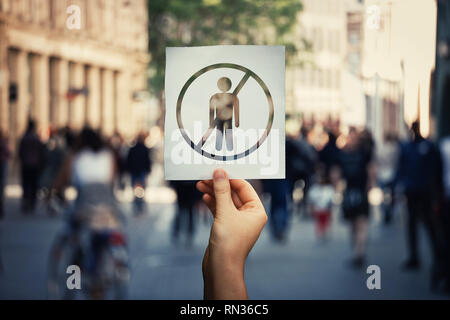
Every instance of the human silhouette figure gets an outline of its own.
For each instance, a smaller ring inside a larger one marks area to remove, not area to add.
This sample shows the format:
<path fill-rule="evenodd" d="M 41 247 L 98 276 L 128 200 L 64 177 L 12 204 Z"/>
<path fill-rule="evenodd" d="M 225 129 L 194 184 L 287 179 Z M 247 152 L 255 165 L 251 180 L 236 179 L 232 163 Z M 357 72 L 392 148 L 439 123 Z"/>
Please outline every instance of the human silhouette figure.
<path fill-rule="evenodd" d="M 225 131 L 225 137 L 228 151 L 233 150 L 233 135 L 232 130 L 233 110 L 234 112 L 235 127 L 239 128 L 239 101 L 236 95 L 228 92 L 233 84 L 230 79 L 226 77 L 223 77 L 218 80 L 217 86 L 221 92 L 212 96 L 210 100 L 210 128 L 217 127 L 216 146 L 216 150 L 222 150 L 223 136 Z"/>

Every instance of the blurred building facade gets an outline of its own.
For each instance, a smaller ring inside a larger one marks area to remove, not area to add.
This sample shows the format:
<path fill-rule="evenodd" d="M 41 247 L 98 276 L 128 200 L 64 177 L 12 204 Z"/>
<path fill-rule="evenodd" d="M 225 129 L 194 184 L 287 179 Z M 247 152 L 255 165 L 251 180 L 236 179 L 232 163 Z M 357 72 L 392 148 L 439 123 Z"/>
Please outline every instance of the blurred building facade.
<path fill-rule="evenodd" d="M 406 127 L 416 120 L 420 120 L 422 134 L 426 136 L 433 134 L 434 123 L 431 114 L 431 80 L 435 64 L 436 30 L 437 9 L 435 0 L 393 0 L 389 1 L 365 0 L 364 5 L 365 14 L 362 74 L 366 99 L 367 117 L 368 124 L 372 129 L 378 141 L 382 141 L 385 133 L 395 133 L 401 136 L 406 134 Z"/>
<path fill-rule="evenodd" d="M 439 0 L 438 3 L 437 32 L 436 68 L 434 73 L 433 98 L 432 102 L 434 118 L 436 119 L 435 123 L 436 127 L 436 137 L 440 139 L 445 137 L 450 136 L 450 2 Z"/>
<path fill-rule="evenodd" d="M 367 125 L 367 115 L 366 102 L 361 75 L 363 55 L 364 37 L 363 33 L 365 20 L 363 1 L 358 0 L 348 0 L 345 2 L 346 34 L 346 45 L 345 58 L 343 62 L 345 67 L 342 73 L 342 81 L 343 111 L 341 116 L 343 125 L 350 126 L 362 127 Z"/>
<path fill-rule="evenodd" d="M 28 118 L 36 119 L 41 134 L 45 136 L 49 129 L 68 125 L 74 129 L 80 129 L 85 123 L 95 128 L 101 128 L 105 134 L 111 134 L 115 131 L 131 136 L 138 129 L 145 115 L 141 109 L 132 107 L 136 104 L 133 99 L 136 93 L 147 88 L 146 71 L 149 60 L 148 49 L 148 20 L 146 0 L 0 0 L 0 128 L 7 131 L 12 140 L 16 140 L 24 131 Z"/>
<path fill-rule="evenodd" d="M 339 119 L 341 127 L 356 126 L 367 126 L 372 132 L 377 142 L 382 143 L 386 134 L 395 134 L 404 138 L 409 124 L 416 120 L 420 120 L 422 133 L 426 136 L 433 134 L 434 120 L 431 114 L 431 81 L 435 63 L 437 5 L 435 0 L 332 0 L 303 0 L 304 9 L 299 15 L 294 33 L 299 45 L 304 37 L 312 46 L 310 51 L 300 50 L 299 57 L 301 64 L 289 66 L 287 70 L 287 93 L 286 102 L 288 115 L 301 114 L 306 121 L 311 117 L 318 119 Z"/>
<path fill-rule="evenodd" d="M 348 33 L 348 59 L 349 71 L 360 79 L 363 93 L 365 121 L 366 126 L 373 134 L 376 142 L 381 143 L 388 134 L 399 135 L 403 128 L 402 101 L 401 96 L 403 92 L 401 78 L 383 77 L 375 67 L 372 72 L 367 73 L 367 69 L 372 67 L 376 59 L 386 59 L 391 48 L 391 23 L 390 10 L 391 2 L 381 2 L 383 6 L 365 1 L 348 1 L 347 15 Z M 397 71 L 401 64 L 395 66 Z"/>
<path fill-rule="evenodd" d="M 288 115 L 300 115 L 306 120 L 313 116 L 318 120 L 325 120 L 331 118 L 339 118 L 343 105 L 341 90 L 341 80 L 346 49 L 345 40 L 346 33 L 345 0 L 303 0 L 303 11 L 299 14 L 297 23 L 293 32 L 295 40 L 302 46 L 300 42 L 304 39 L 311 45 L 311 50 L 300 50 L 298 60 L 302 63 L 290 65 L 287 71 L 287 85 L 286 110 Z"/>
<path fill-rule="evenodd" d="M 347 49 L 346 54 L 346 58 L 349 72 L 354 75 L 358 77 L 361 75 L 362 63 L 363 39 L 363 33 L 365 20 L 364 7 L 361 1 L 348 1 L 346 4 L 346 25 L 347 29 L 346 36 Z"/>

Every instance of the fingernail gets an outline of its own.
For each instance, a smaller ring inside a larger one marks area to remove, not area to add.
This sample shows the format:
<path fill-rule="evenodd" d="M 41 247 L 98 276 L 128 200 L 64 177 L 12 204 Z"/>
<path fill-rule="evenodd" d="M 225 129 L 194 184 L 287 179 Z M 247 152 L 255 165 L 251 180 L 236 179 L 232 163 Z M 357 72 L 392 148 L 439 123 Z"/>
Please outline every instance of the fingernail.
<path fill-rule="evenodd" d="M 226 175 L 225 171 L 221 169 L 217 169 L 214 173 L 214 180 L 222 180 L 226 179 Z"/>

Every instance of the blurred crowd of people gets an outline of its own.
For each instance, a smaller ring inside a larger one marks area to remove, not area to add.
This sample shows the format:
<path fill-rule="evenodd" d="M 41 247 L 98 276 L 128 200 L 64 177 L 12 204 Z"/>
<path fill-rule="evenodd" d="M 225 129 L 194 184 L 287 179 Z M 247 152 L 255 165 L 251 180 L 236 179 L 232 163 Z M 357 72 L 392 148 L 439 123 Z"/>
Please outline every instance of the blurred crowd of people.
<path fill-rule="evenodd" d="M 315 218 L 317 236 L 321 239 L 326 238 L 331 221 L 332 213 L 338 209 L 344 219 L 349 222 L 353 256 L 349 264 L 354 267 L 361 267 L 365 265 L 370 213 L 376 203 L 371 203 L 369 196 L 378 190 L 384 223 L 388 226 L 394 218 L 395 209 L 402 198 L 406 204 L 408 257 L 401 268 L 405 270 L 415 270 L 421 266 L 418 248 L 418 226 L 421 221 L 426 230 L 431 247 L 432 257 L 431 287 L 434 289 L 443 288 L 448 291 L 450 287 L 450 209 L 449 202 L 450 138 L 444 139 L 439 146 L 421 135 L 419 122 L 414 122 L 411 127 L 409 139 L 402 141 L 393 134 L 386 134 L 383 145 L 377 146 L 369 130 L 350 127 L 347 133 L 339 132 L 339 126 L 324 126 L 323 131 L 327 133 L 326 142 L 314 145 L 311 141 L 316 141 L 313 128 L 303 127 L 298 134 L 292 134 L 287 137 L 287 187 L 283 190 L 283 182 L 279 181 L 277 187 L 269 186 L 271 195 L 277 204 L 284 190 L 288 190 L 287 204 L 278 204 L 276 211 L 273 203 L 270 211 L 275 239 L 283 239 L 283 233 L 287 233 L 287 223 L 290 212 L 300 209 L 301 214 Z M 296 189 L 300 189 L 300 196 L 296 196 Z M 292 210 L 286 210 L 290 203 Z"/>
<path fill-rule="evenodd" d="M 145 197 L 148 178 L 151 172 L 153 164 L 153 156 L 152 149 L 147 146 L 146 141 L 148 134 L 140 132 L 131 144 L 127 143 L 120 134 L 116 133 L 109 138 L 102 136 L 100 132 L 87 127 L 77 133 L 67 127 L 51 131 L 48 140 L 44 142 L 37 133 L 35 122 L 29 121 L 27 128 L 16 149 L 17 157 L 20 164 L 20 181 L 22 189 L 21 209 L 23 214 L 28 215 L 35 213 L 38 198 L 38 194 L 45 201 L 48 213 L 52 215 L 66 209 L 65 189 L 70 186 L 74 186 L 77 190 L 79 199 L 81 194 L 89 194 L 89 192 L 83 192 L 84 186 L 88 185 L 109 186 L 110 190 L 125 190 L 128 182 L 133 190 L 133 209 L 136 214 L 144 213 L 146 208 Z M 176 242 L 185 228 L 188 243 L 192 242 L 195 229 L 196 208 L 201 200 L 201 194 L 196 190 L 194 182 L 181 181 L 177 182 L 173 181 L 171 185 L 177 195 L 178 203 L 173 226 L 172 238 Z M 7 136 L 2 134 L 0 138 L 0 215 L 3 216 L 5 187 L 7 179 L 8 163 L 13 157 L 11 148 L 8 144 Z M 92 192 L 100 199 L 98 192 Z"/>
<path fill-rule="evenodd" d="M 351 236 L 354 255 L 350 262 L 352 266 L 361 267 L 365 262 L 365 252 L 368 230 L 368 221 L 370 209 L 368 197 L 368 191 L 376 185 L 374 162 L 375 144 L 369 130 L 361 130 L 351 127 L 346 134 L 339 133 L 339 127 L 333 126 L 325 127 L 322 131 L 322 135 L 326 135 L 324 142 L 313 145 L 310 141 L 315 140 L 314 131 L 304 125 L 299 134 L 293 133 L 287 136 L 286 149 L 286 159 L 287 181 L 290 191 L 288 200 L 293 211 L 299 212 L 302 216 L 313 217 L 316 221 L 316 234 L 321 239 L 326 239 L 331 224 L 333 211 L 337 204 L 340 204 L 344 218 L 351 223 Z M 288 212 L 284 210 L 283 214 L 287 216 Z M 283 234 L 287 231 L 284 227 Z M 276 234 L 274 238 L 280 238 Z"/>
<path fill-rule="evenodd" d="M 48 140 L 44 142 L 37 133 L 35 122 L 30 120 L 23 136 L 20 140 L 16 149 L 17 159 L 20 165 L 20 181 L 22 189 L 21 211 L 25 214 L 31 214 L 35 212 L 39 191 L 49 206 L 49 212 L 52 213 L 52 201 L 57 199 L 61 202 L 65 201 L 65 188 L 69 186 L 77 186 L 83 179 L 89 182 L 95 182 L 101 180 L 100 176 L 104 176 L 111 188 L 116 187 L 122 190 L 125 186 L 125 175 L 129 174 L 132 186 L 140 186 L 145 188 L 146 178 L 150 174 L 152 165 L 152 150 L 145 145 L 146 134 L 140 133 L 130 146 L 117 132 L 109 138 L 102 136 L 100 132 L 87 127 L 79 132 L 75 132 L 68 127 L 50 131 Z M 5 134 L 0 133 L 0 168 L 1 204 L 3 204 L 4 190 L 7 178 L 7 164 L 13 157 L 11 147 Z M 1 214 L 4 210 L 2 205 L 0 209 Z"/>
<path fill-rule="evenodd" d="M 450 138 L 443 139 L 439 145 L 421 136 L 419 123 L 415 122 L 411 127 L 409 138 L 402 142 L 393 134 L 387 134 L 382 145 L 377 146 L 369 130 L 351 127 L 341 133 L 339 125 L 325 123 L 310 125 L 305 124 L 296 132 L 288 132 L 286 143 L 286 180 L 252 181 L 256 189 L 270 197 L 269 214 L 271 232 L 274 240 L 281 243 L 287 241 L 290 221 L 296 212 L 300 217 L 315 219 L 317 238 L 328 241 L 333 214 L 338 211 L 349 224 L 353 255 L 349 262 L 350 266 L 360 268 L 366 264 L 366 247 L 371 213 L 373 205 L 370 200 L 370 193 L 377 189 L 382 198 L 380 204 L 386 226 L 394 220 L 397 204 L 406 202 L 408 258 L 402 267 L 406 270 L 418 269 L 421 264 L 418 248 L 418 224 L 422 222 L 427 232 L 433 256 L 431 282 L 433 289 L 443 285 L 448 291 L 450 283 Z M 22 202 L 22 212 L 29 215 L 35 211 L 38 189 L 43 190 L 50 209 L 52 201 L 64 202 L 64 188 L 70 184 L 81 185 L 85 183 L 100 182 L 123 190 L 127 174 L 134 192 L 136 212 L 143 212 L 145 208 L 144 196 L 148 177 L 152 167 L 152 151 L 145 144 L 147 135 L 140 133 L 130 147 L 118 133 L 106 140 L 96 131 L 86 128 L 77 136 L 68 128 L 52 131 L 48 140 L 45 144 L 39 139 L 34 122 L 30 121 L 28 127 L 17 148 L 23 193 Z M 188 243 L 192 242 L 201 195 L 195 188 L 195 182 L 177 181 L 170 184 L 177 194 L 177 208 L 172 231 L 172 238 L 176 243 L 185 224 Z M 0 216 L 4 211 L 4 189 L 6 182 L 7 164 L 12 155 L 5 135 L 0 134 Z M 319 125 L 320 133 L 316 130 Z"/>

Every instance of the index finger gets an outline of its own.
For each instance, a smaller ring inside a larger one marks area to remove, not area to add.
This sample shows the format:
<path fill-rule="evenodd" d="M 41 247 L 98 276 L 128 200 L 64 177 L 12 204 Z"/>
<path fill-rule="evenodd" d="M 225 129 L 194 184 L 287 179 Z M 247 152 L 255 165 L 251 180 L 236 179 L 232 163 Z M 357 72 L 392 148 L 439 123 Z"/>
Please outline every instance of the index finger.
<path fill-rule="evenodd" d="M 230 180 L 231 187 L 232 191 L 236 192 L 236 193 L 240 199 L 244 204 L 251 202 L 255 202 L 262 206 L 261 200 L 251 184 L 245 180 Z"/>
<path fill-rule="evenodd" d="M 215 197 L 213 187 L 213 182 L 209 183 L 206 181 L 199 181 L 196 186 L 199 191 L 203 193 L 208 194 L 214 198 Z M 243 206 L 243 202 L 234 190 L 231 190 L 231 194 L 232 198 L 234 204 L 238 209 Z"/>

